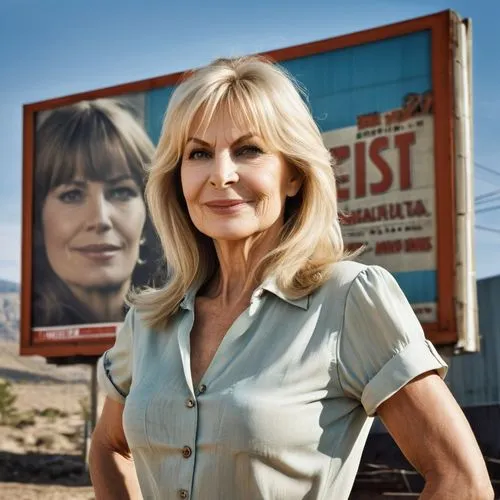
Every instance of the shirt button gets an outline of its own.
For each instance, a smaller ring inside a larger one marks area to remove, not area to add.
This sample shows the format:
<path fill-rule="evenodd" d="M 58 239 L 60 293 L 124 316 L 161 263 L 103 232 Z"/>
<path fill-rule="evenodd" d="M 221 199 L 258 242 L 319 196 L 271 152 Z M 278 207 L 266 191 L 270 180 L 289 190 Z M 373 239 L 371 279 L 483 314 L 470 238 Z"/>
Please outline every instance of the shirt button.
<path fill-rule="evenodd" d="M 207 389 L 206 385 L 202 384 L 203 385 L 200 385 L 199 389 L 199 393 L 203 394 L 204 393 L 205 393 Z"/>
<path fill-rule="evenodd" d="M 195 402 L 192 398 L 188 398 L 185 403 L 186 407 L 191 408 L 193 408 L 195 406 Z"/>
<path fill-rule="evenodd" d="M 187 499 L 189 495 L 187 490 L 183 489 L 178 490 L 179 498 L 183 499 Z"/>
<path fill-rule="evenodd" d="M 182 453 L 183 457 L 187 459 L 188 458 L 192 455 L 192 449 L 188 446 L 184 446 L 182 450 Z"/>

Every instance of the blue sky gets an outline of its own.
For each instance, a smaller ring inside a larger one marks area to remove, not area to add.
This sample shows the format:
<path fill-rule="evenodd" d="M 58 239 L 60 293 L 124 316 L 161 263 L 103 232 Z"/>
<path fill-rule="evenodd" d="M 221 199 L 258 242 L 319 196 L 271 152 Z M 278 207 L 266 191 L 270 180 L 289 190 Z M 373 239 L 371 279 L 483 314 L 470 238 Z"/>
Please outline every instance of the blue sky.
<path fill-rule="evenodd" d="M 263 1 L 174 2 L 151 0 L 0 0 L 0 202 L 0 278 L 20 281 L 21 182 L 22 178 L 22 104 L 165 74 L 202 65 L 216 57 L 243 55 L 317 40 L 452 8 L 463 16 L 472 18 L 474 31 L 474 100 L 475 160 L 479 165 L 475 177 L 476 196 L 500 188 L 500 145 L 498 139 L 500 107 L 500 66 L 498 32 L 499 0 L 418 0 L 357 0 Z M 476 256 L 478 277 L 500 274 L 500 233 L 476 230 Z M 500 210 L 477 215 L 477 225 L 500 229 Z"/>

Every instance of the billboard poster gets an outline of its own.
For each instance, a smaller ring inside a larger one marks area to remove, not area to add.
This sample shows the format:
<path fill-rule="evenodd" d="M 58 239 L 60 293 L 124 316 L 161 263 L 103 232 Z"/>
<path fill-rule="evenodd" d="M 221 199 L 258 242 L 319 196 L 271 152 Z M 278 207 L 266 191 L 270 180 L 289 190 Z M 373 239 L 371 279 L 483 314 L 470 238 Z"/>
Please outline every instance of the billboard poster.
<path fill-rule="evenodd" d="M 353 250 L 363 247 L 357 260 L 385 267 L 395 276 L 430 338 L 437 343 L 454 343 L 457 338 L 453 297 L 455 256 L 454 205 L 453 78 L 449 45 L 451 14 L 446 12 L 380 28 L 264 54 L 281 64 L 305 89 L 310 108 L 336 164 L 338 195 L 346 247 Z M 125 298 L 130 288 L 161 284 L 166 270 L 144 201 L 145 167 L 149 163 L 159 137 L 165 110 L 181 73 L 24 106 L 23 247 L 21 353 L 59 357 L 99 355 L 110 346 L 126 311 Z"/>
<path fill-rule="evenodd" d="M 424 323 L 437 321 L 436 270 L 436 233 L 434 169 L 434 126 L 432 114 L 432 94 L 428 92 L 424 94 L 411 94 L 402 99 L 402 108 L 357 117 L 355 126 L 324 132 L 324 140 L 336 161 L 339 207 L 342 213 L 344 241 L 348 250 L 354 251 L 361 250 L 358 260 L 371 265 L 379 265 L 390 270 L 404 289 L 418 318 Z"/>
<path fill-rule="evenodd" d="M 32 312 L 32 341 L 34 345 L 70 342 L 94 342 L 98 340 L 113 339 L 126 311 L 125 298 L 129 288 L 157 284 L 160 277 L 159 249 L 144 200 L 145 170 L 154 152 L 154 145 L 145 128 L 145 93 L 133 93 L 125 96 L 83 100 L 35 114 L 35 142 L 33 175 Z"/>

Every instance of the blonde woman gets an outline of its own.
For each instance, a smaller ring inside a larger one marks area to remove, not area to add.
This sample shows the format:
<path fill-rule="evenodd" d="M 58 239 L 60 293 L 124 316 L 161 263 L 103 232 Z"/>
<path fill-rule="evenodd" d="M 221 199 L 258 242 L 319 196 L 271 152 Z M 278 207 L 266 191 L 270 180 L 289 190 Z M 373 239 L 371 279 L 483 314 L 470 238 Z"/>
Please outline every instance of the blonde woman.
<path fill-rule="evenodd" d="M 114 346 L 99 361 L 99 380 L 108 397 L 92 440 L 90 468 L 97 499 L 144 497 L 148 499 L 348 499 L 374 414 L 380 416 L 407 457 L 427 479 L 423 498 L 493 498 L 483 459 L 466 420 L 442 380 L 446 365 L 425 337 L 404 295 L 387 271 L 345 260 L 337 213 L 335 183 L 329 155 L 309 111 L 292 81 L 279 67 L 255 57 L 217 61 L 195 72 L 178 87 L 170 102 L 146 189 L 147 201 L 172 273 L 164 289 L 148 290 L 133 298 L 133 304 Z"/>

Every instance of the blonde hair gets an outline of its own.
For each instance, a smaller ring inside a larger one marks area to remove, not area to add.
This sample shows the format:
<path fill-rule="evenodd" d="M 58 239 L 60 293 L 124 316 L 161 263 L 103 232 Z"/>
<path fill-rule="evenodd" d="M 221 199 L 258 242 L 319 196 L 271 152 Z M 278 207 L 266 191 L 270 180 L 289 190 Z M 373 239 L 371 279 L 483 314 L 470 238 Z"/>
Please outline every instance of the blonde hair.
<path fill-rule="evenodd" d="M 228 110 L 231 117 L 260 135 L 266 143 L 282 154 L 288 163 L 297 169 L 303 178 L 301 189 L 295 197 L 288 199 L 285 209 L 285 224 L 281 231 L 279 244 L 262 259 L 254 272 L 254 277 L 260 280 L 274 275 L 278 287 L 289 296 L 297 298 L 309 294 L 330 277 L 332 264 L 344 258 L 344 248 L 338 219 L 336 187 L 331 156 L 324 144 L 319 130 L 302 96 L 303 91 L 282 68 L 261 57 L 252 56 L 234 59 L 219 59 L 189 75 L 176 89 L 168 105 L 158 146 L 152 163 L 146 188 L 146 196 L 152 219 L 158 233 L 169 270 L 169 279 L 162 289 L 147 289 L 130 298 L 151 328 L 159 329 L 165 326 L 169 318 L 178 308 L 187 291 L 192 287 L 205 284 L 219 267 L 213 241 L 197 230 L 190 219 L 180 185 L 180 165 L 190 129 L 201 113 L 201 124 L 208 124 L 220 109 Z"/>

